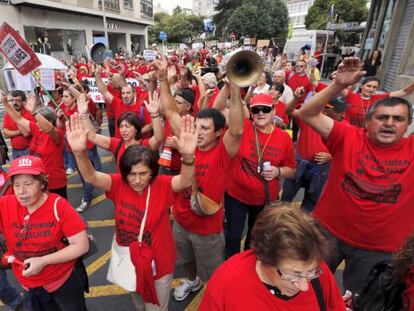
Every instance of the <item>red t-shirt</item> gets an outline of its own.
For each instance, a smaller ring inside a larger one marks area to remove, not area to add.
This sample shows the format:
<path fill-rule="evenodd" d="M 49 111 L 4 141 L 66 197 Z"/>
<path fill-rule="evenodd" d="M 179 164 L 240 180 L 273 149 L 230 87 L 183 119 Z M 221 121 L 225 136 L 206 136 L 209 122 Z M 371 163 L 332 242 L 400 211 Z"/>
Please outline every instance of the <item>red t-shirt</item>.
<path fill-rule="evenodd" d="M 306 74 L 301 76 L 297 75 L 299 74 L 294 73 L 288 80 L 287 83 L 290 88 L 291 86 L 291 88 L 293 92 L 299 87 L 303 86 L 305 91 L 302 97 L 298 100 L 297 105 L 298 106 L 300 106 L 304 101 L 308 93 L 314 91 L 314 87 L 313 85 Z"/>
<path fill-rule="evenodd" d="M 200 97 L 200 93 L 198 85 L 194 85 L 190 87 L 193 91 L 195 95 L 194 105 L 193 107 L 194 115 L 196 115 L 199 111 L 198 102 Z M 217 87 L 216 86 L 213 90 L 213 94 L 208 103 L 208 108 L 212 108 L 217 97 L 220 91 L 221 90 Z"/>
<path fill-rule="evenodd" d="M 307 124 L 299 119 L 296 118 L 295 121 L 299 127 L 300 131 L 297 143 L 297 153 L 304 159 L 310 161 L 315 161 L 315 154 L 319 152 L 324 152 L 329 153 L 328 149 L 324 143 L 320 134 Z"/>
<path fill-rule="evenodd" d="M 27 148 L 30 144 L 32 138 L 31 136 L 27 137 L 25 137 L 22 135 L 18 135 L 18 136 L 11 138 L 11 145 L 13 149 L 17 149 L 19 150 Z M 18 126 L 17 125 L 9 115 L 6 111 L 4 118 L 4 128 L 10 130 L 14 131 L 18 130 Z M 34 119 L 30 112 L 23 108 L 21 114 L 22 117 L 30 121 L 34 121 Z"/>
<path fill-rule="evenodd" d="M 356 93 L 349 91 L 346 97 L 346 102 L 350 105 L 346 111 L 345 119 L 351 124 L 359 127 L 363 127 L 363 123 L 365 115 L 369 107 L 373 105 L 377 100 L 391 96 L 390 93 L 376 94 L 372 95 L 370 99 L 363 99 L 360 93 Z"/>
<path fill-rule="evenodd" d="M 29 223 L 29 227 L 26 239 L 23 238 L 26 234 L 22 231 L 25 222 L 24 218 L 28 213 L 26 207 L 21 206 L 14 195 L 8 195 L 0 198 L 0 229 L 3 233 L 8 246 L 8 253 L 13 254 L 18 259 L 22 261 L 32 257 L 38 257 L 53 253 L 67 246 L 62 241 L 62 237 L 71 237 L 85 230 L 85 224 L 78 214 L 73 208 L 67 200 L 60 198 L 57 204 L 57 209 L 59 221 L 56 218 L 54 212 L 54 202 L 59 196 L 50 192 L 46 201 L 37 210 L 30 214 Z M 26 288 L 31 288 L 40 287 L 58 281 L 73 269 L 76 260 L 72 260 L 67 262 L 45 266 L 39 274 L 28 277 L 22 276 L 22 270 L 14 265 L 12 265 L 14 274 L 19 282 Z"/>
<path fill-rule="evenodd" d="M 169 211 L 174 202 L 175 195 L 172 190 L 172 176 L 157 176 L 151 184 L 151 189 L 148 212 L 143 235 L 143 242 L 152 247 L 154 254 L 157 274 L 155 278 L 158 279 L 165 275 L 172 273 L 174 270 L 176 255 L 175 243 L 173 237 Z M 142 195 L 135 191 L 123 181 L 120 174 L 113 174 L 111 177 L 112 183 L 110 191 L 106 192 L 106 196 L 114 202 L 115 210 L 115 226 L 117 243 L 122 246 L 128 246 L 133 242 L 137 240 L 142 219 L 144 215 L 148 187 Z"/>
<path fill-rule="evenodd" d="M 331 164 L 330 175 L 314 212 L 315 216 L 339 239 L 355 247 L 370 250 L 393 252 L 397 251 L 405 239 L 412 231 L 414 227 L 414 221 L 412 207 L 414 200 L 414 193 L 410 190 L 414 182 L 414 137 L 402 138 L 400 142 L 392 146 L 382 147 L 373 144 L 368 138 L 365 130 L 335 122 L 326 144 L 333 158 Z"/>
<path fill-rule="evenodd" d="M 140 109 L 140 105 L 139 103 L 135 103 L 131 105 L 125 105 L 122 99 L 119 98 L 114 96 L 111 104 L 113 108 L 114 112 L 115 120 L 115 137 L 120 138 L 120 134 L 119 129 L 117 125 L 117 121 L 121 114 L 125 112 L 135 112 L 139 117 Z"/>
<path fill-rule="evenodd" d="M 407 273 L 405 283 L 406 288 L 402 295 L 403 304 L 403 308 L 402 311 L 414 311 L 414 268 L 410 268 L 412 269 Z"/>
<path fill-rule="evenodd" d="M 63 156 L 64 144 L 64 129 L 56 128 L 58 137 L 57 142 L 49 135 L 40 131 L 35 122 L 30 122 L 30 130 L 33 138 L 29 147 L 30 153 L 29 154 L 40 157 L 45 165 L 46 172 L 48 176 L 48 189 L 57 189 L 65 187 L 67 184 L 67 179 L 65 171 Z"/>
<path fill-rule="evenodd" d="M 328 87 L 328 85 L 322 82 L 318 82 L 318 84 L 316 88 L 315 87 L 315 92 L 317 92 L 317 93 L 321 91 L 327 87 Z"/>
<path fill-rule="evenodd" d="M 230 169 L 231 159 L 226 149 L 221 137 L 218 144 L 210 150 L 202 151 L 196 148 L 195 155 L 195 177 L 199 191 L 217 203 L 221 203 L 227 186 L 230 175 Z M 191 187 L 179 193 L 175 205 L 174 212 L 175 220 L 187 231 L 202 235 L 207 235 L 223 232 L 223 210 L 222 208 L 214 215 L 206 217 L 199 216 L 192 212 L 190 208 Z"/>
<path fill-rule="evenodd" d="M 262 177 L 258 173 L 258 158 L 254 128 L 252 122 L 246 119 L 244 122 L 244 131 L 240 146 L 240 150 L 233 163 L 231 170 L 231 177 L 227 192 L 233 197 L 247 204 L 254 205 L 260 205 L 264 204 L 265 198 L 264 186 Z M 260 146 L 263 153 L 263 162 L 269 161 L 271 165 L 276 167 L 287 166 L 292 168 L 296 168 L 294 149 L 292 140 L 286 132 L 276 127 L 271 134 L 266 134 L 257 129 L 257 132 Z M 275 178 L 268 183 L 270 199 L 272 201 L 277 199 L 279 194 L 279 178 Z M 266 149 L 264 148 L 267 141 Z"/>
<path fill-rule="evenodd" d="M 285 111 L 286 109 L 286 105 L 282 101 L 278 101 L 275 105 L 275 115 L 282 119 L 283 121 L 286 125 L 289 124 L 289 118 Z"/>
<path fill-rule="evenodd" d="M 149 72 L 150 70 L 149 66 L 146 64 L 142 65 L 137 66 L 136 70 L 139 74 L 143 75 Z"/>
<path fill-rule="evenodd" d="M 115 152 L 120 142 L 122 141 L 122 142 L 118 151 L 116 159 L 117 165 L 117 170 L 119 173 L 119 165 L 120 159 L 122 155 L 125 151 L 126 150 L 125 146 L 125 142 L 121 140 L 123 139 L 118 138 L 110 137 L 110 143 L 109 150 L 115 157 Z M 149 146 L 149 139 L 144 139 L 139 141 L 138 145 Z"/>
<path fill-rule="evenodd" d="M 319 311 L 320 309 L 316 294 L 310 282 L 308 290 L 299 292 L 296 296 L 286 300 L 277 297 L 270 292 L 258 276 L 255 268 L 257 259 L 253 252 L 249 250 L 234 256 L 229 259 L 218 268 L 208 282 L 206 290 L 198 310 L 201 311 L 251 311 L 251 310 L 270 311 Z M 321 267 L 324 271 L 319 278 L 327 310 L 334 311 L 345 311 L 345 305 L 339 290 L 336 284 L 334 277 L 325 263 L 321 261 Z"/>

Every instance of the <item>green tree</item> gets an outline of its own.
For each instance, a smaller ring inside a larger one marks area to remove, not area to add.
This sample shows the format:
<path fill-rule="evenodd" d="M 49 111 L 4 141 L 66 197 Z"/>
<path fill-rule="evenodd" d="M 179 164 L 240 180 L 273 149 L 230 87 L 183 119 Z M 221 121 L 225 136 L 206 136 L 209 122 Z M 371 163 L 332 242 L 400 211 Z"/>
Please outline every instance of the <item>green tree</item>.
<path fill-rule="evenodd" d="M 201 34 L 204 30 L 203 16 L 189 15 L 185 14 L 181 8 L 178 6 L 173 10 L 173 14 L 171 15 L 164 13 L 156 13 L 154 16 L 154 25 L 148 29 L 149 42 L 152 43 L 160 42 L 159 37 L 160 30 L 167 33 L 167 37 L 169 42 L 179 43 L 184 42 L 192 41 L 196 37 Z"/>
<path fill-rule="evenodd" d="M 338 16 L 338 22 L 361 22 L 366 20 L 368 13 L 365 0 L 316 0 L 313 5 L 309 10 L 307 15 L 305 18 L 305 24 L 307 29 L 326 29 L 326 26 L 329 19 L 328 12 L 332 4 L 334 4 L 334 16 Z"/>
<path fill-rule="evenodd" d="M 219 0 L 218 4 L 216 5 L 215 10 L 217 13 L 213 16 L 213 20 L 216 27 L 216 32 L 220 34 L 223 34 L 224 29 L 225 29 L 227 22 L 234 11 L 239 7 L 240 7 L 243 2 L 243 0 Z"/>
<path fill-rule="evenodd" d="M 285 38 L 288 30 L 288 11 L 286 6 L 282 0 L 269 0 L 255 1 L 245 0 L 242 5 L 233 11 L 226 25 L 227 32 L 234 32 L 240 35 L 249 36 L 254 36 L 258 38 L 268 39 L 273 38 Z"/>

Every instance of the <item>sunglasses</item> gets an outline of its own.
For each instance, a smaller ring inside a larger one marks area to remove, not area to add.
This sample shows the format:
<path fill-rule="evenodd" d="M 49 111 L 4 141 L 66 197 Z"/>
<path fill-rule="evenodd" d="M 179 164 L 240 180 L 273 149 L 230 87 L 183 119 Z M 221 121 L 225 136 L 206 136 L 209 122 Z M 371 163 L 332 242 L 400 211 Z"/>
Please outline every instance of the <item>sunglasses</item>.
<path fill-rule="evenodd" d="M 302 65 L 297 65 L 294 67 L 299 68 L 304 68 L 306 66 Z"/>
<path fill-rule="evenodd" d="M 274 107 L 266 106 L 254 106 L 256 107 L 252 107 L 251 110 L 252 114 L 259 114 L 260 112 L 260 111 L 266 114 L 271 112 L 273 108 Z"/>

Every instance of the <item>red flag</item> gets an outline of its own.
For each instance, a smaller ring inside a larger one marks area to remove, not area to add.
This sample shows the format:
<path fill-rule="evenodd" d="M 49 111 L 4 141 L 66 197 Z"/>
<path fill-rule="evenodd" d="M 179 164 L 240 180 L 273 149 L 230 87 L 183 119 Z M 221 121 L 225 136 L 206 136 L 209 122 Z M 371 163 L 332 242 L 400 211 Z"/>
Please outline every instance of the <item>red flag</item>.
<path fill-rule="evenodd" d="M 10 25 L 4 22 L 0 29 L 0 51 L 5 57 L 12 65 L 21 75 L 25 75 L 29 73 L 41 65 L 40 61 L 34 52 L 31 48 L 26 42 Z"/>

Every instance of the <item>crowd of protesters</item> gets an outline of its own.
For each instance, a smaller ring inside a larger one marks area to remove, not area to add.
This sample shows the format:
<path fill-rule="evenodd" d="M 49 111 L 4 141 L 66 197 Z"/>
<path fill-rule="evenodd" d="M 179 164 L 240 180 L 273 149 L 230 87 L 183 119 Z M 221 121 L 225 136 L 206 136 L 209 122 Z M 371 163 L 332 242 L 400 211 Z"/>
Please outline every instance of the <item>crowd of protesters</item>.
<path fill-rule="evenodd" d="M 130 291 L 136 310 L 167 310 L 175 264 L 183 264 L 185 280 L 173 290 L 174 300 L 181 301 L 207 284 L 200 310 L 342 310 L 353 308 L 341 295 L 341 289 L 357 293 L 362 290 L 367 276 L 376 263 L 389 259 L 397 252 L 411 258 L 401 247 L 414 230 L 414 219 L 411 207 L 414 197 L 408 186 L 414 182 L 414 140 L 412 136 L 404 137 L 412 118 L 412 105 L 403 98 L 414 92 L 414 83 L 391 93 L 377 93 L 380 81 L 366 72 L 377 74 L 380 55 L 376 53 L 364 64 L 356 57 L 345 58 L 327 83 L 321 83 L 317 55 L 313 58 L 302 52 L 294 62 L 281 53 L 275 56 L 272 49 L 257 49 L 265 68 L 254 84 L 241 89 L 226 77 L 226 64 L 231 56 L 231 49 L 220 50 L 204 48 L 197 50 L 172 48 L 150 61 L 141 56 L 108 58 L 100 65 L 82 58 L 67 71 L 55 73 L 56 87 L 45 101 L 37 92 L 26 93 L 18 90 L 1 96 L 6 112 L 2 134 L 11 141 L 11 165 L 9 171 L 1 171 L 0 228 L 8 245 L 7 254 L 17 259 L 12 265 L 15 276 L 24 289 L 25 299 L 9 285 L 5 274 L 0 274 L 0 299 L 15 310 L 86 310 L 84 291 L 87 287 L 87 277 L 80 257 L 88 251 L 86 226 L 78 214 L 91 207 L 94 187 L 104 189 L 114 206 L 115 226 L 108 280 Z M 81 204 L 74 209 L 67 200 L 67 177 L 76 171 L 80 174 L 84 192 Z M 103 174 L 97 147 L 110 151 L 115 157 L 116 171 Z M 405 310 L 414 310 L 413 282 L 409 281 L 404 296 Z M 102 100 L 94 102 L 86 80 L 94 79 Z M 338 285 L 333 275 L 344 260 L 343 283 Z M 300 207 L 292 204 L 300 188 L 306 188 Z M 405 265 L 400 279 L 412 273 L 413 262 Z M 110 135 L 105 135 L 101 128 L 105 111 Z M 137 79 L 138 85 L 128 83 L 128 78 Z"/>

